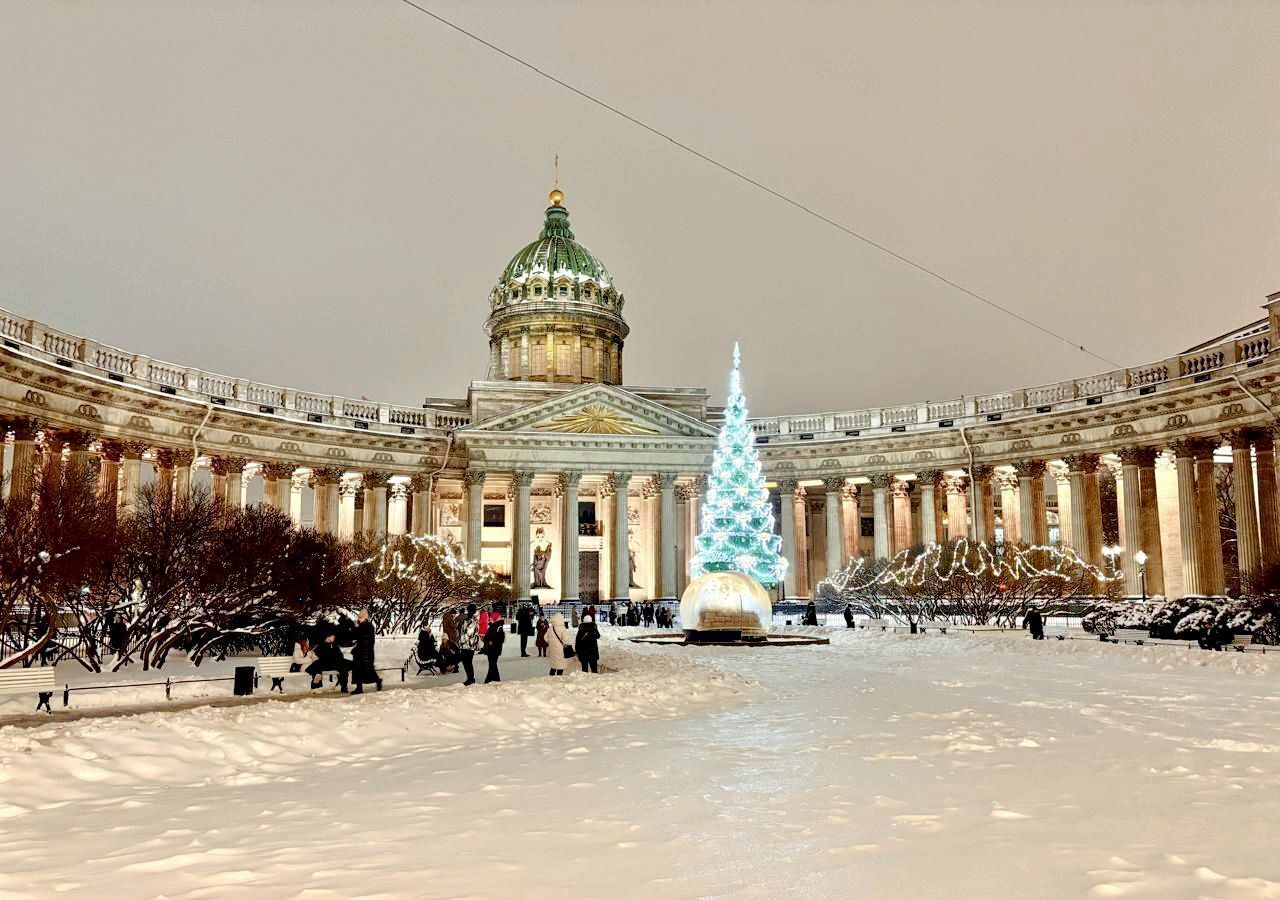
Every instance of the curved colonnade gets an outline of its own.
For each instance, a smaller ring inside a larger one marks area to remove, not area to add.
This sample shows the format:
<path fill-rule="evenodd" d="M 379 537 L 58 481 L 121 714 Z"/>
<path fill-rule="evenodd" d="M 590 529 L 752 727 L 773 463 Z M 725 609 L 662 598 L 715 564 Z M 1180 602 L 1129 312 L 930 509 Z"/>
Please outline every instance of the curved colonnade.
<path fill-rule="evenodd" d="M 717 422 L 702 390 L 473 382 L 466 398 L 410 407 L 311 393 L 208 373 L 136 355 L 0 310 L 0 405 L 9 493 L 31 490 L 34 468 L 57 460 L 98 466 L 103 491 L 125 505 L 138 486 L 152 479 L 179 493 L 198 481 L 231 504 L 263 502 L 285 511 L 299 524 L 347 537 L 360 533 L 442 533 L 512 577 L 515 596 L 560 599 L 676 596 L 683 586 Z M 1273 435 L 1280 363 L 1275 352 L 1280 294 L 1267 298 L 1267 318 L 1230 336 L 1157 363 L 1051 385 L 946 401 L 867 410 L 755 419 L 752 424 L 779 511 L 785 553 L 792 562 L 786 595 L 806 597 L 816 582 L 858 556 L 883 557 L 919 544 L 961 537 L 1069 545 L 1094 564 L 1104 566 L 1104 521 L 1118 522 L 1118 559 L 1128 592 L 1171 595 L 1223 593 L 1220 474 L 1230 465 L 1230 501 L 1240 573 L 1247 578 L 1280 559 L 1280 514 Z M 578 397 L 634 404 L 637 417 L 665 409 L 670 430 L 645 428 L 564 435 L 553 450 L 539 429 L 511 418 L 522 407 Z M 598 553 L 600 566 L 582 583 L 580 559 Z M 491 422 L 514 422 L 497 441 Z"/>

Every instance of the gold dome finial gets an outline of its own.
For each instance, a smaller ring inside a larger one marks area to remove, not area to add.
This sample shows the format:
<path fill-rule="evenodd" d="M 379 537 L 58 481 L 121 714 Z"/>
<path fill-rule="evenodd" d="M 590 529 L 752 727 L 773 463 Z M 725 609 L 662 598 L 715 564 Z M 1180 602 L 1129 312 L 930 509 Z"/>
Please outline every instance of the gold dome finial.
<path fill-rule="evenodd" d="M 549 195 L 549 200 L 551 205 L 559 207 L 563 205 L 564 194 L 559 188 L 559 180 L 558 171 L 559 165 L 558 152 L 554 157 L 554 182 L 553 189 Z"/>

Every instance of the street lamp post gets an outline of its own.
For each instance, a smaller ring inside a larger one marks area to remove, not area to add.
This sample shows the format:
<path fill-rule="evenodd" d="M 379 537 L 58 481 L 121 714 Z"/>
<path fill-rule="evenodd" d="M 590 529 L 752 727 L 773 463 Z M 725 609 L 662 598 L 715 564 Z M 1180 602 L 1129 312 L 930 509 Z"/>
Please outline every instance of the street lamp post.
<path fill-rule="evenodd" d="M 1134 560 L 1139 564 L 1139 576 L 1142 601 L 1145 603 L 1147 599 L 1146 591 L 1145 572 L 1145 566 L 1148 556 L 1143 550 L 1139 550 L 1134 555 Z"/>

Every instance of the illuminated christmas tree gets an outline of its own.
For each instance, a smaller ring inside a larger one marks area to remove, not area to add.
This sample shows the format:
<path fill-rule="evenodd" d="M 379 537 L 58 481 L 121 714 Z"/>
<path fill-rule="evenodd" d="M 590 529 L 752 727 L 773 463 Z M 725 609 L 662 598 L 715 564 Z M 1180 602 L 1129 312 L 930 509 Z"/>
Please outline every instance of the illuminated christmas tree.
<path fill-rule="evenodd" d="M 739 349 L 735 342 L 729 394 L 702 513 L 696 553 L 690 562 L 690 572 L 696 577 L 709 572 L 730 571 L 743 573 L 766 585 L 776 584 L 783 578 L 788 562 L 780 556 L 781 538 L 773 533 L 774 519 L 751 429 L 747 422 L 747 409 L 741 386 Z"/>

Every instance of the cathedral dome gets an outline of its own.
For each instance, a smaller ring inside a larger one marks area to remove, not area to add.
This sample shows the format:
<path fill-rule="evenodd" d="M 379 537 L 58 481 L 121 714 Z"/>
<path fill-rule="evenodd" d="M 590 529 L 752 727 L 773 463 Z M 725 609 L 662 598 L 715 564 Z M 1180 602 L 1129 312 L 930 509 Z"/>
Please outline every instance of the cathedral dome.
<path fill-rule="evenodd" d="M 612 279 L 607 269 L 595 254 L 576 240 L 570 227 L 568 210 L 558 203 L 553 203 L 547 210 L 543 229 L 538 239 L 527 245 L 512 258 L 500 277 L 499 286 L 525 283 L 532 277 L 540 275 L 552 282 L 566 274 L 577 283 L 591 282 L 603 289 L 612 286 Z M 553 199 L 563 199 L 558 191 L 553 193 Z"/>
<path fill-rule="evenodd" d="M 490 315 L 485 327 L 490 339 L 490 378 L 571 383 L 622 383 L 622 347 L 629 330 L 621 314 L 625 298 L 614 287 L 612 276 L 597 256 L 575 239 L 560 189 L 552 190 L 541 235 L 513 256 L 490 293 Z"/>

